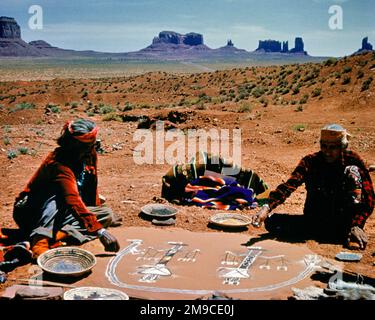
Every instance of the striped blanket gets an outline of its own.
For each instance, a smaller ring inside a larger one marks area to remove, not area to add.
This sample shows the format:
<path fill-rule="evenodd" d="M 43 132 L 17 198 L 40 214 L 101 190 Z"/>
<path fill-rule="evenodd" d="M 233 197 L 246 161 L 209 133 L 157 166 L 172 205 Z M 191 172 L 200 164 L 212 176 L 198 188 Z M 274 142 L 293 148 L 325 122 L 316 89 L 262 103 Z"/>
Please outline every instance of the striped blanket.
<path fill-rule="evenodd" d="M 205 175 L 188 183 L 185 188 L 185 201 L 189 204 L 209 208 L 224 210 L 232 210 L 241 209 L 245 207 L 256 207 L 254 191 L 251 189 L 247 189 L 239 185 L 234 178 L 226 176 L 209 175 Z"/>

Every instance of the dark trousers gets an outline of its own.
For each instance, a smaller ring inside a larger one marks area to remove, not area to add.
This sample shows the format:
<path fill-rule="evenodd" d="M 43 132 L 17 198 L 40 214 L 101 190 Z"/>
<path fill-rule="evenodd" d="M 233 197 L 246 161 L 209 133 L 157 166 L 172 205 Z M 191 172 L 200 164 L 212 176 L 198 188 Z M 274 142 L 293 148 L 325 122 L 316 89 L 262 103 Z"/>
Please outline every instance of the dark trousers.
<path fill-rule="evenodd" d="M 293 241 L 316 240 L 321 242 L 334 243 L 341 243 L 346 240 L 350 227 L 347 219 L 331 218 L 315 217 L 304 215 L 275 214 L 265 220 L 265 228 L 271 235 L 281 240 Z"/>

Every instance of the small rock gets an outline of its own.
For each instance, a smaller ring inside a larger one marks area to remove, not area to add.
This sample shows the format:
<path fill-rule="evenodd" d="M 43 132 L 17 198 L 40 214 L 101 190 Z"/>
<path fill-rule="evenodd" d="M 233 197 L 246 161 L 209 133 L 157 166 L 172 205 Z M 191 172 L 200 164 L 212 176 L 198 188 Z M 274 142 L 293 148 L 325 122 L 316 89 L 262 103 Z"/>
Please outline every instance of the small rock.
<path fill-rule="evenodd" d="M 48 124 L 53 124 L 56 122 L 52 119 L 49 119 L 48 122 Z"/>
<path fill-rule="evenodd" d="M 371 172 L 375 171 L 375 165 L 370 165 L 369 168 L 370 173 Z"/>

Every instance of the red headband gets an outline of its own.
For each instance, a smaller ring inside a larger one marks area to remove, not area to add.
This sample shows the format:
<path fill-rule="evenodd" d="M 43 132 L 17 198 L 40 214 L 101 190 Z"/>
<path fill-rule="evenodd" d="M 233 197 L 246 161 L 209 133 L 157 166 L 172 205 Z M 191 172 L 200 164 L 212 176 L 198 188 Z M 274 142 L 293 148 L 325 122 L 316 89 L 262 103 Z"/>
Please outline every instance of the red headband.
<path fill-rule="evenodd" d="M 74 138 L 83 143 L 90 143 L 95 142 L 98 131 L 98 127 L 97 126 L 90 132 L 80 135 L 73 135 L 74 132 L 72 128 L 73 121 L 70 121 L 65 124 L 63 129 L 65 130 L 68 129 L 72 136 Z"/>

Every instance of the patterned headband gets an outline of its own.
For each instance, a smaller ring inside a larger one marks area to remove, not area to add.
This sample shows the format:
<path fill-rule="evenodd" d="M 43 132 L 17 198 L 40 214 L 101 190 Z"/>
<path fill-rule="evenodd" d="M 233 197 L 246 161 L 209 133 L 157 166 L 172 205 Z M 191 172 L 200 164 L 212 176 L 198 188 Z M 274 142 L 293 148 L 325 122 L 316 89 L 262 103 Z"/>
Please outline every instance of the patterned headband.
<path fill-rule="evenodd" d="M 79 141 L 83 143 L 90 143 L 95 142 L 98 131 L 98 127 L 97 126 L 90 132 L 80 135 L 73 135 L 74 133 L 74 131 L 72 127 L 73 121 L 72 121 L 65 123 L 63 130 L 67 130 L 71 133 L 72 137 Z"/>

